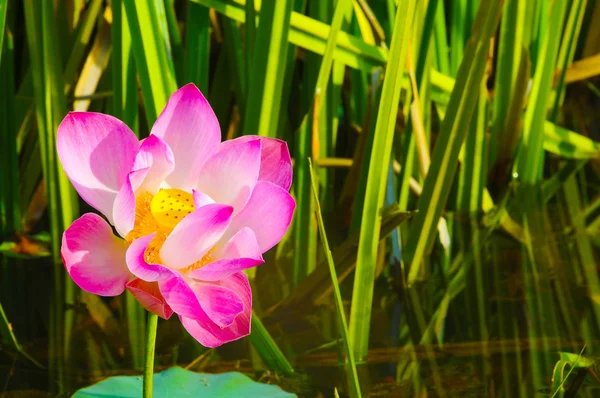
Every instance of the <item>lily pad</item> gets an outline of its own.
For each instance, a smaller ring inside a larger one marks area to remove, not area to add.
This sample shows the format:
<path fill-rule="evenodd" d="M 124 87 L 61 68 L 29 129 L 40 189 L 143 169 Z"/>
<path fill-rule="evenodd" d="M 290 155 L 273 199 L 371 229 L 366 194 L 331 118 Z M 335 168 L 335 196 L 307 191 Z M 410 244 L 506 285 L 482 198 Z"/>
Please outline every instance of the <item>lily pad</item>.
<path fill-rule="evenodd" d="M 196 397 L 227 398 L 232 397 L 249 398 L 253 397 L 268 398 L 290 398 L 297 396 L 284 391 L 278 386 L 258 383 L 238 372 L 231 372 L 220 374 L 211 374 L 197 373 L 178 367 L 174 367 L 154 375 L 153 386 L 153 397 Z M 142 376 L 118 376 L 109 378 L 91 386 L 78 390 L 72 397 L 77 398 L 96 398 L 100 397 L 137 398 L 142 397 Z"/>

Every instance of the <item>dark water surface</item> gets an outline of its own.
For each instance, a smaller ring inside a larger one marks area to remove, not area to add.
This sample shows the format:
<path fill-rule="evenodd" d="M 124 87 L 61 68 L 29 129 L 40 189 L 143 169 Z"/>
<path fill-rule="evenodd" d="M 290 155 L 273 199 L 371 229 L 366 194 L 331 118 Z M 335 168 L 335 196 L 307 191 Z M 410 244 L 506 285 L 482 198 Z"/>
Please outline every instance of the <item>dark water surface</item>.
<path fill-rule="evenodd" d="M 358 371 L 365 397 L 515 397 L 552 396 L 573 365 L 578 365 L 555 396 L 600 397 L 600 382 L 593 364 L 600 343 L 600 288 L 595 253 L 598 242 L 594 223 L 583 223 L 596 215 L 593 206 L 579 210 L 579 218 L 567 216 L 564 192 L 533 211 L 515 207 L 507 209 L 522 229 L 505 228 L 501 217 L 449 213 L 445 216 L 459 241 L 448 251 L 437 239 L 418 282 L 409 288 L 395 274 L 402 267 L 394 258 L 394 241 L 386 240 L 384 263 L 389 265 L 377 278 L 373 308 L 369 356 L 359 361 Z M 17 256 L 13 253 L 2 257 L 0 300 L 13 331 L 26 356 L 16 350 L 4 330 L 0 358 L 0 388 L 4 397 L 69 395 L 77 389 L 113 375 L 140 375 L 145 329 L 143 312 L 127 309 L 136 303 L 126 294 L 110 299 L 77 292 L 71 300 L 55 300 L 69 282 L 63 269 L 54 272 L 49 257 L 32 258 L 30 254 Z M 176 365 L 203 372 L 241 371 L 258 381 L 276 384 L 303 397 L 333 397 L 334 386 L 345 397 L 347 389 L 337 321 L 326 269 L 294 290 L 281 277 L 282 260 L 276 265 L 267 258 L 267 263 L 259 268 L 253 285 L 255 310 L 296 371 L 296 375 L 288 376 L 268 370 L 247 338 L 210 351 L 200 346 L 185 332 L 176 318 L 159 322 L 156 350 L 156 371 Z M 343 298 L 349 298 L 352 286 L 352 263 L 338 265 L 339 275 L 348 275 L 341 285 Z M 560 363 L 561 352 L 574 354 Z M 576 359 L 582 350 L 585 361 Z M 28 245 L 45 244 L 32 240 Z"/>

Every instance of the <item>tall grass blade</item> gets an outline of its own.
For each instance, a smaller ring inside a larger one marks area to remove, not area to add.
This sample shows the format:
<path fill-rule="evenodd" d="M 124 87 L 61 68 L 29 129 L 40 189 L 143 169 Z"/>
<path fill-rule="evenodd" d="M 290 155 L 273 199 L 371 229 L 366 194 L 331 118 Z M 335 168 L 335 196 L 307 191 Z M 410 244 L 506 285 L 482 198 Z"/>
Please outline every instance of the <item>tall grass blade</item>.
<path fill-rule="evenodd" d="M 185 57 L 185 83 L 194 82 L 202 92 L 208 92 L 209 71 L 210 61 L 209 57 L 210 53 L 210 25 L 209 10 L 205 7 L 188 0 L 187 5 L 186 38 Z"/>
<path fill-rule="evenodd" d="M 174 67 L 177 82 L 179 87 L 189 83 L 184 80 L 184 59 L 182 39 L 178 21 L 175 9 L 175 0 L 164 0 L 164 7 L 170 42 L 170 46 L 172 55 L 172 60 Z"/>
<path fill-rule="evenodd" d="M 64 95 L 64 85 L 60 54 L 57 50 L 57 32 L 54 19 L 54 11 L 51 3 L 28 0 L 24 4 L 28 42 L 32 59 L 36 106 L 36 116 L 48 202 L 52 243 L 52 257 L 54 265 L 54 295 L 51 306 L 50 329 L 50 374 L 57 378 L 59 389 L 68 387 L 68 381 L 64 376 L 64 363 L 70 359 L 70 349 L 68 335 L 72 331 L 73 321 L 73 313 L 63 313 L 65 300 L 73 303 L 74 295 L 74 285 L 70 282 L 65 283 L 65 276 L 60 255 L 61 232 L 76 218 L 78 208 L 73 189 L 57 159 L 55 150 L 56 132 L 59 124 L 66 113 L 66 101 Z M 63 327 L 67 334 L 65 339 Z"/>
<path fill-rule="evenodd" d="M 148 125 L 152 125 L 166 104 L 169 97 L 177 88 L 175 71 L 168 45 L 169 39 L 165 28 L 161 23 L 159 16 L 164 14 L 164 5 L 161 1 L 141 0 L 139 1 L 124 1 L 125 10 L 128 24 L 130 29 L 132 48 L 140 81 Z"/>
<path fill-rule="evenodd" d="M 248 88 L 248 98 L 246 102 L 246 113 L 244 121 L 244 134 L 256 134 L 269 137 L 277 137 L 277 131 L 285 68 L 282 62 L 286 60 L 288 43 L 287 39 L 293 3 L 293 0 L 263 0 L 260 14 L 260 22 L 257 33 L 252 59 L 253 59 Z"/>
<path fill-rule="evenodd" d="M 130 30 L 122 0 L 113 0 L 112 4 L 113 22 L 111 26 L 112 30 L 112 39 L 113 115 L 130 127 L 135 133 L 139 134 L 138 104 L 137 93 L 137 80 L 134 56 L 132 51 Z M 144 362 L 144 334 L 146 317 L 144 309 L 140 306 L 132 295 L 127 294 L 125 298 L 125 309 L 132 364 L 135 369 L 142 370 Z"/>
<path fill-rule="evenodd" d="M 350 321 L 349 338 L 357 360 L 362 360 L 367 356 L 368 348 L 376 261 L 379 237 L 377 233 L 381 222 L 381 211 L 383 207 L 387 178 L 388 168 L 379 166 L 389 164 L 397 114 L 397 107 L 400 97 L 400 82 L 402 78 L 408 47 L 408 43 L 414 17 L 416 1 L 411 0 L 400 3 L 395 20 L 389 57 L 387 65 L 387 73 L 384 79 L 374 136 L 374 141 L 369 170 L 361 226 L 361 230 L 353 292 Z"/>
<path fill-rule="evenodd" d="M 0 54 L 2 54 L 2 50 L 3 46 L 5 33 L 6 29 L 5 28 L 7 11 L 8 7 L 8 0 L 0 0 Z"/>
<path fill-rule="evenodd" d="M 249 338 L 263 360 L 271 370 L 277 371 L 284 375 L 289 376 L 294 374 L 294 369 L 275 342 L 257 315 L 253 312 L 251 322 L 251 327 L 252 331 Z"/>
<path fill-rule="evenodd" d="M 0 160 L 0 184 L 2 188 L 0 194 L 0 239 L 22 231 L 20 205 L 18 147 L 17 140 L 17 129 L 15 115 L 14 56 L 14 47 L 12 34 L 7 32 L 4 46 L 0 50 L 0 91 L 4 93 L 0 99 L 0 150 L 2 156 Z"/>
<path fill-rule="evenodd" d="M 527 109 L 524 119 L 523 137 L 516 170 L 520 179 L 526 184 L 533 184 L 540 180 L 544 155 L 543 147 L 544 135 L 544 122 L 546 118 L 548 99 L 552 88 L 554 73 L 560 42 L 551 32 L 561 31 L 565 19 L 566 1 L 556 1 L 552 3 L 549 26 L 543 38 L 533 81 Z"/>
<path fill-rule="evenodd" d="M 484 75 L 485 66 L 491 38 L 495 31 L 502 6 L 502 1 L 492 0 L 481 4 L 473 29 L 473 35 L 465 51 L 465 55 L 457 76 L 448 107 L 432 157 L 432 162 L 423 187 L 423 193 L 418 204 L 419 211 L 411 228 L 406 246 L 404 260 L 410 267 L 407 280 L 409 285 L 415 282 L 420 274 L 422 261 L 435 235 L 434 230 L 437 224 L 447 199 L 457 165 L 459 152 L 464 140 L 471 117 L 476 107 L 481 82 Z"/>
<path fill-rule="evenodd" d="M 332 281 L 336 309 L 341 327 L 343 343 L 348 363 L 348 378 L 350 386 L 351 397 L 361 397 L 361 391 L 352 348 L 350 345 L 348 335 L 348 326 L 346 320 L 345 311 L 338 283 L 338 279 L 334 262 L 327 238 L 320 208 L 315 174 L 312 164 L 309 158 L 311 182 L 313 195 L 316 203 L 316 212 L 321 239 L 327 260 Z"/>

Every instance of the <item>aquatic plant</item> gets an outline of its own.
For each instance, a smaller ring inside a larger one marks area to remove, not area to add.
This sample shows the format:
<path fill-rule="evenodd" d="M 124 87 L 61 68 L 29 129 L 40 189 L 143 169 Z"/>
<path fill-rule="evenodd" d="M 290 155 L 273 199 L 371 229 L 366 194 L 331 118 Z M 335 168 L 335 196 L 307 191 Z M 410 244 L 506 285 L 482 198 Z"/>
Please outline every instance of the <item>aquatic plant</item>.
<path fill-rule="evenodd" d="M 58 155 L 67 175 L 82 199 L 105 216 L 108 221 L 94 213 L 86 213 L 72 223 L 63 234 L 61 252 L 66 269 L 75 283 L 84 290 L 102 296 L 115 296 L 127 289 L 149 311 L 165 319 L 176 313 L 189 333 L 204 346 L 213 348 L 248 335 L 251 327 L 252 295 L 248 279 L 243 270 L 260 265 L 264 262 L 262 255 L 282 239 L 290 224 L 295 207 L 295 201 L 288 192 L 292 181 L 292 165 L 286 142 L 253 135 L 222 142 L 218 121 L 206 99 L 194 84 L 187 84 L 172 95 L 148 137 L 140 141 L 124 123 L 109 115 L 89 112 L 70 112 L 58 127 L 57 144 Z M 113 235 L 112 224 L 119 236 Z"/>

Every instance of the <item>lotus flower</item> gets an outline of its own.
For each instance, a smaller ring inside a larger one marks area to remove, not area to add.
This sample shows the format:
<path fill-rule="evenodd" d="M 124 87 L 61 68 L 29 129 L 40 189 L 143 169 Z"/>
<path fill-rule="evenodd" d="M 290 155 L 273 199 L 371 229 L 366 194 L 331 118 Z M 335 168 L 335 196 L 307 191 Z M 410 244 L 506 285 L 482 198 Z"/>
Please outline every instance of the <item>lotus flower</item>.
<path fill-rule="evenodd" d="M 109 115 L 87 112 L 70 112 L 59 126 L 57 141 L 58 154 L 66 174 L 83 200 L 104 215 L 106 219 L 89 212 L 73 222 L 63 235 L 61 253 L 67 271 L 76 284 L 84 290 L 102 296 L 115 296 L 128 289 L 147 310 L 167 319 L 175 312 L 188 332 L 204 346 L 213 347 L 248 335 L 250 331 L 252 293 L 244 270 L 264 263 L 262 254 L 279 242 L 288 230 L 296 203 L 288 192 L 292 179 L 291 159 L 285 142 L 257 136 L 245 136 L 222 143 L 219 125 L 210 105 L 195 85 L 189 83 L 173 94 L 152 128 L 150 136 L 140 141 L 124 123 Z M 115 237 L 111 224 L 119 235 Z"/>

